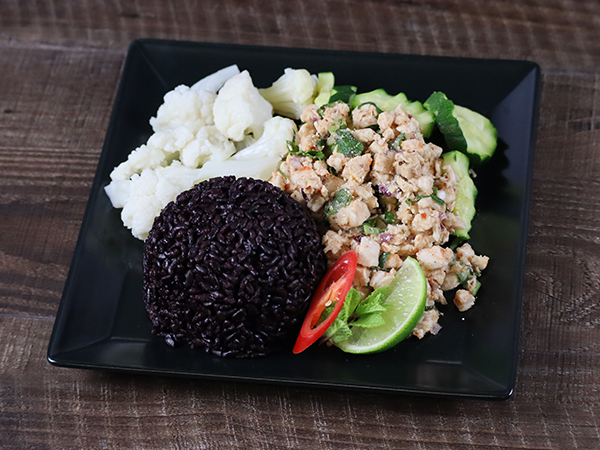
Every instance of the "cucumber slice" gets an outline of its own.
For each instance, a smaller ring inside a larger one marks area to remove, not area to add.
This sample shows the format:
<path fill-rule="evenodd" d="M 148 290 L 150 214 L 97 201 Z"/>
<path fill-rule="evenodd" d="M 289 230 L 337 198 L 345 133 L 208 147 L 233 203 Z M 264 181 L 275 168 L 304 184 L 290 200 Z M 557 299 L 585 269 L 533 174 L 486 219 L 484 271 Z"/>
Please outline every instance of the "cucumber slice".
<path fill-rule="evenodd" d="M 343 85 L 345 86 L 334 86 L 331 91 L 331 95 L 329 99 L 328 103 L 333 103 L 339 101 L 350 104 L 355 96 L 358 89 L 354 86 L 349 86 Z"/>
<path fill-rule="evenodd" d="M 416 101 L 414 102 L 409 102 L 402 105 L 402 108 L 416 119 L 419 124 L 422 135 L 426 138 L 430 136 L 435 122 L 434 114 L 426 109 L 420 101 Z"/>
<path fill-rule="evenodd" d="M 459 122 L 453 114 L 455 107 L 453 102 L 447 98 L 445 94 L 441 92 L 434 92 L 424 103 L 425 107 L 434 114 L 435 121 L 444 137 L 450 151 L 456 151 L 467 152 L 467 142 L 464 136 L 461 128 Z"/>
<path fill-rule="evenodd" d="M 351 107 L 353 109 L 364 103 L 373 102 L 381 109 L 384 111 L 391 111 L 396 110 L 397 106 L 408 101 L 406 95 L 402 93 L 397 94 L 396 96 L 392 96 L 383 89 L 376 89 L 376 90 L 356 95 L 353 100 Z"/>
<path fill-rule="evenodd" d="M 459 122 L 462 131 L 467 143 L 467 153 L 477 161 L 483 162 L 489 159 L 493 154 L 497 146 L 497 131 L 489 119 L 480 114 L 462 106 L 455 105 L 453 114 Z"/>
<path fill-rule="evenodd" d="M 469 175 L 469 159 L 464 153 L 457 151 L 454 151 L 443 154 L 444 166 L 449 165 L 460 178 L 453 213 L 458 214 L 464 222 L 465 229 L 455 231 L 454 235 L 468 240 L 472 220 L 475 215 L 475 200 L 478 191 L 473 181 Z"/>
<path fill-rule="evenodd" d="M 443 134 L 450 151 L 458 150 L 466 153 L 475 162 L 484 162 L 492 156 L 497 146 L 497 131 L 490 121 L 482 115 L 462 106 L 456 105 L 441 92 L 434 92 L 425 103 L 425 107 L 434 113 L 435 121 Z"/>
<path fill-rule="evenodd" d="M 335 78 L 333 72 L 323 72 L 318 74 L 318 82 L 316 88 L 317 95 L 314 102 L 318 107 L 322 106 L 328 103 L 335 83 Z"/>

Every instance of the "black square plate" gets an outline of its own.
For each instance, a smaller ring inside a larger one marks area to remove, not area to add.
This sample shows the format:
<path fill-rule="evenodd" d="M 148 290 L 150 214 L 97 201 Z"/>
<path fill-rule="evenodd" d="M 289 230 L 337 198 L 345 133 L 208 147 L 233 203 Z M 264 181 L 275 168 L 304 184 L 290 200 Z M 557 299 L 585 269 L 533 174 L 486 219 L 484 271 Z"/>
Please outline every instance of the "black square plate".
<path fill-rule="evenodd" d="M 139 39 L 131 44 L 76 248 L 49 345 L 48 358 L 52 364 L 68 367 L 117 370 L 211 378 L 421 394 L 467 396 L 486 398 L 507 398 L 513 391 L 516 375 L 533 153 L 538 110 L 540 70 L 535 63 L 524 61 L 489 60 L 224 45 Z M 473 224 L 471 244 L 478 253 L 490 256 L 491 262 L 481 278 L 482 286 L 476 306 L 464 314 L 458 313 L 454 306 L 444 307 L 440 334 L 406 340 L 390 351 L 373 355 L 347 355 L 336 349 L 314 346 L 298 356 L 288 351 L 257 359 L 224 359 L 184 347 L 171 348 L 151 333 L 151 323 L 143 306 L 141 264 L 142 242 L 132 237 L 104 192 L 112 168 L 126 159 L 130 151 L 145 142 L 151 134 L 149 118 L 156 114 L 165 93 L 180 84 L 190 85 L 204 76 L 231 64 L 248 69 L 257 87 L 267 87 L 282 74 L 285 67 L 306 68 L 312 73 L 333 71 L 338 85 L 352 84 L 362 92 L 384 87 L 389 93 L 404 92 L 410 99 L 423 101 L 435 90 L 443 91 L 457 103 L 489 116 L 499 132 L 499 147 L 492 160 L 478 171 L 478 213 Z"/>

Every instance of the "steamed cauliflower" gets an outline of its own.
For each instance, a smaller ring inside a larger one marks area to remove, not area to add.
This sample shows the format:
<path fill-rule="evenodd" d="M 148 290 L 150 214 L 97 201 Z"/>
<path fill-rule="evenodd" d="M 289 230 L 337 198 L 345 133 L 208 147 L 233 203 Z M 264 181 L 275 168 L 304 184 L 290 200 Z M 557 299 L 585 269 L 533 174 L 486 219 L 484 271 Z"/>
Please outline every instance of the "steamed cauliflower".
<path fill-rule="evenodd" d="M 190 87 L 192 90 L 200 92 L 203 91 L 208 91 L 216 94 L 218 92 L 228 79 L 240 73 L 240 71 L 237 65 L 231 65 L 220 70 L 200 80 Z"/>
<path fill-rule="evenodd" d="M 186 86 L 182 85 L 169 92 L 164 97 L 164 102 L 159 108 L 157 112 L 157 116 L 150 119 L 150 124 L 155 132 L 170 129 L 178 128 L 184 126 L 188 128 L 190 132 L 194 134 L 202 127 L 208 125 L 214 125 L 213 110 L 213 105 L 217 97 L 217 94 L 207 91 L 196 91 Z"/>
<path fill-rule="evenodd" d="M 277 169 L 282 158 L 287 152 L 287 141 L 292 140 L 296 129 L 295 123 L 289 119 L 281 117 L 273 117 L 264 123 L 264 132 L 259 140 L 235 154 L 227 160 L 219 162 L 213 160 L 206 163 L 199 172 L 199 181 L 214 177 L 231 175 L 252 177 L 267 181 Z"/>
<path fill-rule="evenodd" d="M 292 120 L 281 117 L 273 117 L 264 123 L 264 131 L 260 139 L 249 146 L 237 152 L 231 159 L 236 160 L 247 160 L 267 156 L 275 156 L 281 159 L 288 152 L 287 141 L 293 140 L 294 134 L 297 130 L 295 123 Z"/>
<path fill-rule="evenodd" d="M 217 161 L 224 161 L 233 155 L 236 150 L 234 143 L 227 139 L 227 137 L 220 133 L 215 126 L 207 126 L 200 129 L 194 139 L 189 142 L 181 151 L 180 158 L 181 162 L 186 166 L 192 168 L 202 167 L 208 160 Z"/>
<path fill-rule="evenodd" d="M 191 188 L 197 182 L 199 169 L 191 169 L 184 166 L 179 161 L 174 161 L 170 166 L 143 170 L 140 175 L 136 174 L 129 180 L 124 181 L 129 185 L 119 187 L 121 195 L 118 203 L 124 205 L 121 214 L 121 218 L 125 226 L 129 228 L 134 236 L 142 240 L 146 239 L 153 223 L 154 219 L 167 204 L 175 199 L 179 193 Z"/>
<path fill-rule="evenodd" d="M 286 141 L 293 140 L 296 129 L 294 121 L 281 117 L 272 117 L 272 105 L 260 95 L 247 71 L 240 72 L 237 66 L 230 66 L 204 78 L 190 88 L 182 85 L 167 93 L 155 116 L 149 120 L 154 132 L 146 143 L 134 150 L 127 159 L 111 172 L 111 183 L 104 188 L 114 208 L 122 208 L 121 219 L 135 237 L 144 240 L 152 226 L 154 219 L 166 205 L 181 193 L 204 179 L 227 175 L 244 176 L 268 180 L 276 169 L 287 150 Z"/>
<path fill-rule="evenodd" d="M 189 127 L 183 126 L 177 128 L 164 130 L 155 132 L 148 140 L 148 145 L 153 147 L 162 149 L 167 153 L 176 154 L 182 150 L 187 144 L 193 140 L 195 136 Z"/>
<path fill-rule="evenodd" d="M 163 149 L 150 145 L 144 144 L 130 153 L 127 160 L 122 163 L 113 170 L 110 175 L 111 180 L 116 181 L 129 179 L 132 175 L 141 173 L 145 168 L 153 169 L 159 167 L 168 165 L 172 160 L 171 155 Z"/>
<path fill-rule="evenodd" d="M 273 108 L 271 104 L 260 95 L 258 90 L 253 84 L 248 71 L 244 71 L 228 80 L 220 90 L 213 107 L 214 123 L 219 131 L 233 141 L 241 141 L 247 133 L 251 133 L 256 137 L 261 137 L 263 130 L 263 123 L 272 117 Z"/>
<path fill-rule="evenodd" d="M 260 94 L 273 105 L 275 113 L 295 119 L 300 119 L 302 113 L 307 106 L 313 103 L 316 95 L 317 78 L 309 73 L 306 69 L 295 69 L 287 68 L 279 79 L 275 81 L 271 87 L 264 89 L 259 89 Z"/>

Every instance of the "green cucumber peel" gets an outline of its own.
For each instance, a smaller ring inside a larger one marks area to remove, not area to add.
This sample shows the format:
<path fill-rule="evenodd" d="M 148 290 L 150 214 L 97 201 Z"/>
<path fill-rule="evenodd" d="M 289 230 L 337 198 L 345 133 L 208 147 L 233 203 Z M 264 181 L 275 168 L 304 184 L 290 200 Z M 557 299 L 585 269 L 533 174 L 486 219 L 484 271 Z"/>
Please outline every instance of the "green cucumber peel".
<path fill-rule="evenodd" d="M 404 93 L 400 93 L 394 96 L 390 95 L 383 89 L 377 89 L 372 91 L 356 95 L 353 99 L 351 107 L 353 109 L 365 103 L 373 103 L 379 107 L 382 111 L 394 111 L 399 105 L 408 102 L 407 98 Z"/>
<path fill-rule="evenodd" d="M 341 101 L 350 105 L 357 92 L 357 88 L 354 86 L 334 86 L 331 91 L 331 95 L 328 102 L 330 104 L 334 103 L 338 101 Z"/>
<path fill-rule="evenodd" d="M 479 113 L 455 104 L 453 114 L 459 124 L 465 138 L 467 145 L 467 153 L 471 159 L 477 162 L 483 162 L 488 160 L 493 154 L 497 146 L 497 131 L 489 119 Z"/>
<path fill-rule="evenodd" d="M 460 178 L 457 190 L 457 194 L 455 204 L 452 212 L 460 216 L 466 228 L 454 232 L 455 236 L 465 239 L 470 238 L 468 233 L 471 228 L 471 224 L 476 212 L 475 205 L 475 201 L 478 191 L 472 179 L 469 174 L 469 160 L 468 156 L 461 152 L 457 151 L 453 151 L 442 155 L 444 162 L 444 166 L 451 166 L 456 175 Z"/>
<path fill-rule="evenodd" d="M 367 101 L 360 104 L 355 108 L 359 109 L 365 105 L 371 105 L 375 107 L 378 115 L 382 113 L 383 111 L 378 105 L 371 101 Z"/>
<path fill-rule="evenodd" d="M 431 133 L 432 133 L 435 122 L 434 114 L 430 111 L 425 108 L 422 103 L 418 101 L 404 103 L 402 107 L 407 113 L 411 115 L 416 119 L 419 124 L 422 135 L 426 138 L 430 137 Z"/>
<path fill-rule="evenodd" d="M 453 114 L 455 107 L 453 102 L 447 98 L 445 94 L 441 92 L 433 92 L 430 96 L 424 103 L 424 107 L 433 113 L 437 125 L 444 137 L 450 151 L 458 150 L 466 153 L 467 149 L 467 143 L 458 120 Z"/>

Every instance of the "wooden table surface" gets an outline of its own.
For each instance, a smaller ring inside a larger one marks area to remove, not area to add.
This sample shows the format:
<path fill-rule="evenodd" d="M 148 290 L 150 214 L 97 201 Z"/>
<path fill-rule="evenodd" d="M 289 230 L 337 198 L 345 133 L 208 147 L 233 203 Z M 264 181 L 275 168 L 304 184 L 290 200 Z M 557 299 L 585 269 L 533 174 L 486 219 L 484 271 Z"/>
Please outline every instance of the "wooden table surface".
<path fill-rule="evenodd" d="M 36 1 L 0 0 L 0 448 L 267 449 L 287 448 L 354 449 L 534 448 L 539 449 L 600 448 L 600 2 L 593 0 L 451 0 L 393 1 L 389 0 L 301 1 L 156 1 L 152 2 L 40 0 Z M 129 42 L 142 37 L 294 47 L 533 60 L 541 66 L 543 83 L 534 172 L 517 383 L 514 395 L 507 402 L 409 397 L 108 373 L 59 368 L 47 364 L 46 350 L 95 171 Z"/>

